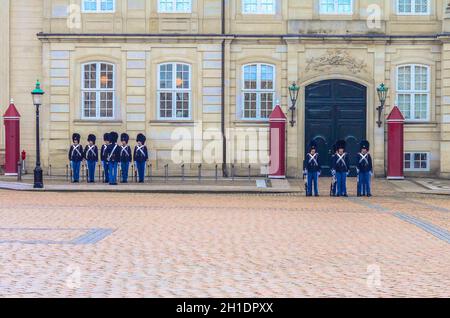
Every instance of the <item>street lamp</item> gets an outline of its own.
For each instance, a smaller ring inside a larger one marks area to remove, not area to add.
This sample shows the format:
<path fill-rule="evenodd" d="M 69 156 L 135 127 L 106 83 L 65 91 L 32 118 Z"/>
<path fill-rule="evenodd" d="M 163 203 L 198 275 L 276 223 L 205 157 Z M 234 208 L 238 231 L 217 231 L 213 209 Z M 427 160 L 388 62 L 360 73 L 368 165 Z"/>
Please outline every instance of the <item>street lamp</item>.
<path fill-rule="evenodd" d="M 40 88 L 40 84 L 39 79 L 36 83 L 35 89 L 31 92 L 33 100 L 33 103 L 36 108 L 36 166 L 34 170 L 34 188 L 44 188 L 43 181 L 43 174 L 40 162 L 40 139 L 39 132 L 40 134 L 39 123 L 39 108 L 42 104 L 43 94 L 44 96 L 44 91 Z"/>
<path fill-rule="evenodd" d="M 290 108 L 289 109 L 291 112 L 291 122 L 290 120 L 291 127 L 295 127 L 294 126 L 296 122 L 294 119 L 295 112 L 296 108 L 296 105 L 298 98 L 300 88 L 294 81 L 291 86 L 288 87 L 289 91 L 291 102 L 292 103 Z"/>
<path fill-rule="evenodd" d="M 381 118 L 382 112 L 383 112 L 386 99 L 389 88 L 383 83 L 378 86 L 377 91 L 380 103 L 380 106 L 375 109 L 378 111 L 378 122 L 377 120 L 378 127 L 381 127 L 382 123 Z"/>

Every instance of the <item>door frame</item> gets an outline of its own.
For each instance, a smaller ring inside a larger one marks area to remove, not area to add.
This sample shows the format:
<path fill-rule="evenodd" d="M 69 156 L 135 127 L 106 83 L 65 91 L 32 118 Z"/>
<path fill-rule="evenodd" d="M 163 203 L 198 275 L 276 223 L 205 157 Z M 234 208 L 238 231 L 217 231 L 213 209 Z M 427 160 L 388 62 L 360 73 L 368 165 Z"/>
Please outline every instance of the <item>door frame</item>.
<path fill-rule="evenodd" d="M 372 157 L 376 158 L 375 150 L 374 133 L 375 125 L 374 120 L 375 116 L 374 112 L 375 108 L 375 85 L 373 81 L 367 81 L 358 77 L 342 75 L 343 74 L 331 74 L 327 75 L 316 76 L 300 82 L 301 92 L 300 90 L 301 98 L 301 104 L 302 110 L 298 112 L 298 116 L 297 120 L 298 124 L 297 143 L 298 147 L 297 156 L 298 159 L 297 164 L 300 170 L 302 170 L 303 162 L 305 155 L 305 141 L 306 127 L 305 123 L 306 115 L 306 87 L 317 82 L 328 80 L 345 80 L 353 82 L 366 87 L 366 139 L 371 143 Z M 382 143 L 384 148 L 384 128 L 383 131 L 383 136 Z"/>

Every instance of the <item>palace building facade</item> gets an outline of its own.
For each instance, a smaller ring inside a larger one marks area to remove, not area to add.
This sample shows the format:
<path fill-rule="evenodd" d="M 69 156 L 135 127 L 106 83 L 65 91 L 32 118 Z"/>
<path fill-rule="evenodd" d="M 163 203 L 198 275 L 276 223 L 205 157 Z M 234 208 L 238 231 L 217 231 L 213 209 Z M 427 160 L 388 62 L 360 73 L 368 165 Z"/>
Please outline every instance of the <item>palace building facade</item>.
<path fill-rule="evenodd" d="M 2 0 L 0 11 L 0 109 L 3 115 L 12 97 L 21 115 L 21 147 L 27 151 L 30 164 L 34 163 L 35 141 L 35 112 L 30 93 L 38 78 L 45 92 L 41 121 L 42 164 L 45 170 L 51 166 L 53 174 L 64 173 L 72 132 L 80 133 L 84 144 L 88 134 L 95 133 L 100 144 L 104 132 L 127 132 L 133 138 L 141 132 L 146 134 L 154 167 L 183 162 L 195 169 L 200 162 L 206 167 L 233 163 L 244 172 L 250 163 L 256 174 L 267 162 L 269 116 L 278 100 L 288 119 L 286 152 L 288 177 L 300 176 L 305 149 L 311 139 L 317 140 L 322 157 L 328 157 L 336 139 L 346 139 L 349 152 L 356 153 L 360 140 L 369 140 L 377 176 L 385 176 L 387 139 L 385 118 L 396 104 L 405 116 L 405 171 L 407 175 L 450 177 L 450 4 L 442 0 Z M 389 89 L 379 128 L 377 107 L 381 104 L 376 89 L 383 82 Z M 288 88 L 294 81 L 301 88 L 295 111 L 290 110 L 291 102 Z M 173 159 L 180 148 L 190 150 L 177 162 Z M 4 127 L 0 141 L 0 156 L 4 156 Z"/>

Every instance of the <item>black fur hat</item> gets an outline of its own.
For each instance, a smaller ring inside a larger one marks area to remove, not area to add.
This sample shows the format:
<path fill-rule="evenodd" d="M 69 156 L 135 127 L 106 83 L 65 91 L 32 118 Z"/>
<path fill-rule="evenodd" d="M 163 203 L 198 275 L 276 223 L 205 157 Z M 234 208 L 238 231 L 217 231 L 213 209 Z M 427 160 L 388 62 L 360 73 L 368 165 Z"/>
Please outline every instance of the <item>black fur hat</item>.
<path fill-rule="evenodd" d="M 139 133 L 141 134 L 138 134 L 136 140 L 138 142 L 142 142 L 140 143 L 145 144 L 146 140 L 146 138 L 143 134 Z"/>
<path fill-rule="evenodd" d="M 370 143 L 366 140 L 362 140 L 360 143 L 360 149 L 365 149 L 369 151 L 370 147 Z"/>
<path fill-rule="evenodd" d="M 338 150 L 340 149 L 344 149 L 345 151 L 346 146 L 346 142 L 344 140 L 340 140 L 338 141 L 337 141 L 336 145 L 336 149 Z"/>
<path fill-rule="evenodd" d="M 309 152 L 313 149 L 317 151 L 317 144 L 314 140 L 310 142 L 309 145 L 308 150 L 309 148 Z"/>
<path fill-rule="evenodd" d="M 118 133 L 115 132 L 111 132 L 109 135 L 109 141 L 112 143 L 117 143 L 118 139 L 119 135 L 118 137 Z"/>
<path fill-rule="evenodd" d="M 105 133 L 103 137 L 104 142 L 105 141 L 109 141 L 110 139 L 109 133 Z"/>
<path fill-rule="evenodd" d="M 95 145 L 96 140 L 96 136 L 93 134 L 89 134 L 87 140 L 89 142 L 93 142 Z"/>
<path fill-rule="evenodd" d="M 120 137 L 121 142 L 122 141 L 125 141 L 127 144 L 129 141 L 129 135 L 125 133 L 122 133 Z"/>
<path fill-rule="evenodd" d="M 72 136 L 72 141 L 75 142 L 75 141 L 80 142 L 81 137 L 80 134 L 76 133 L 75 132 Z"/>

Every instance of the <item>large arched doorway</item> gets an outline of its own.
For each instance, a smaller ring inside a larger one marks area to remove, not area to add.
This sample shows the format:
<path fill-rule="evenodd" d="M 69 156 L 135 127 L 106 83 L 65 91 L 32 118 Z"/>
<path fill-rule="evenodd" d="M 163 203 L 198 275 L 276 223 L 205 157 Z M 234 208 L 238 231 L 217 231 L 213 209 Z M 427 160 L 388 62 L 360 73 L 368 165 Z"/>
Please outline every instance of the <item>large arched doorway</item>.
<path fill-rule="evenodd" d="M 366 123 L 367 101 L 366 87 L 357 83 L 345 80 L 336 79 L 332 80 L 326 80 L 314 83 L 306 87 L 305 92 L 306 97 L 305 112 L 305 149 L 307 149 L 311 140 L 315 140 L 318 145 L 319 153 L 323 167 L 323 175 L 330 175 L 330 160 L 332 153 L 332 147 L 336 140 L 341 139 L 347 141 L 347 150 L 350 154 L 352 175 L 355 175 L 356 154 L 359 150 L 359 144 L 362 139 L 366 139 Z"/>

